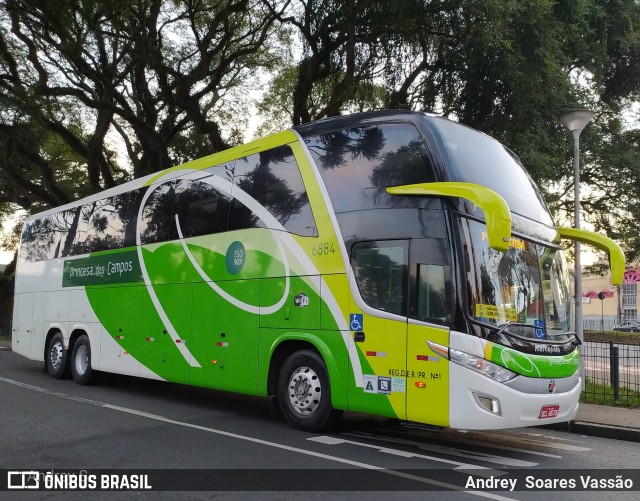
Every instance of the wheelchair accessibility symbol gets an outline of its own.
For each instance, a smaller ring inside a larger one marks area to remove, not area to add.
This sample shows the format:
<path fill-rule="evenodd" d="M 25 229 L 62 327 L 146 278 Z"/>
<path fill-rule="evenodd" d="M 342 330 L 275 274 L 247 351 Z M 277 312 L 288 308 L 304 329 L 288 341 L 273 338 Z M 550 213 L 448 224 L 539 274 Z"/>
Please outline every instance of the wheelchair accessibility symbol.
<path fill-rule="evenodd" d="M 350 327 L 351 331 L 362 331 L 363 329 L 363 314 L 351 314 L 350 317 Z"/>

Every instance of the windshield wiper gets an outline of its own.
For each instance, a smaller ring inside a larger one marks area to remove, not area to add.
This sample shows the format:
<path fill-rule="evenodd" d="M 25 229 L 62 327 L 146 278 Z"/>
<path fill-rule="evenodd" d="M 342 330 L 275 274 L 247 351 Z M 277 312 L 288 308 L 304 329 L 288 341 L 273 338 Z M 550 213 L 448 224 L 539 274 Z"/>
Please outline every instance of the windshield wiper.
<path fill-rule="evenodd" d="M 525 327 L 534 329 L 538 328 L 536 326 L 531 324 L 507 321 L 506 323 L 496 326 L 497 330 L 493 332 L 491 332 L 487 338 L 490 341 L 497 340 L 500 335 L 504 335 L 528 342 L 541 342 L 549 344 L 565 344 L 569 341 L 558 341 L 535 339 L 528 338 L 508 331 L 509 327 Z M 573 338 L 572 342 L 577 346 L 582 344 L 574 332 L 567 332 L 563 335 L 572 336 Z"/>
<path fill-rule="evenodd" d="M 496 326 L 499 329 L 496 331 L 491 333 L 489 337 L 494 338 L 498 338 L 501 334 L 505 333 L 508 335 L 520 337 L 512 333 L 508 332 L 508 328 L 513 326 L 524 327 L 536 328 L 534 325 L 523 323 L 507 321 L 506 323 Z"/>
<path fill-rule="evenodd" d="M 497 339 L 502 333 L 506 331 L 506 330 L 512 323 L 510 320 L 505 323 L 497 326 L 498 330 L 494 332 L 491 332 L 488 338 L 490 341 L 494 339 Z"/>

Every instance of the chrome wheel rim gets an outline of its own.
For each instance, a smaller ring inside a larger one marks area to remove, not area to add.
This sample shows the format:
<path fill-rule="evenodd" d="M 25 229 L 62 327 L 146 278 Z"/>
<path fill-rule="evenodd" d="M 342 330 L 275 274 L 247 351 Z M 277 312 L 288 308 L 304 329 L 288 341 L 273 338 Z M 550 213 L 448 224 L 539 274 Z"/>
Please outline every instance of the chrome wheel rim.
<path fill-rule="evenodd" d="M 50 365 L 55 371 L 59 370 L 62 365 L 63 353 L 63 349 L 62 342 L 58 341 L 52 344 L 49 355 L 49 359 Z"/>
<path fill-rule="evenodd" d="M 89 366 L 89 351 L 86 345 L 82 345 L 77 348 L 76 352 L 75 361 L 75 370 L 78 375 L 84 375 L 87 370 Z"/>
<path fill-rule="evenodd" d="M 305 416 L 311 415 L 315 411 L 319 405 L 322 393 L 322 390 L 319 377 L 313 369 L 305 366 L 295 370 L 292 374 L 289 381 L 288 390 L 289 401 L 293 409 L 299 414 Z"/>

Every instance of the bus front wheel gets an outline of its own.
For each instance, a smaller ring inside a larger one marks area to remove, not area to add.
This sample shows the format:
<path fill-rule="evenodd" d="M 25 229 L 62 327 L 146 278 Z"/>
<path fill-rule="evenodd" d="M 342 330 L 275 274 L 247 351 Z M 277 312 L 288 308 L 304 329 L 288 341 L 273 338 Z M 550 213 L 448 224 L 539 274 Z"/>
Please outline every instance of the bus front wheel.
<path fill-rule="evenodd" d="M 55 379 L 61 379 L 67 376 L 67 350 L 65 349 L 63 336 L 61 332 L 57 332 L 53 336 L 50 341 L 48 346 L 46 360 L 46 369 L 49 375 Z"/>
<path fill-rule="evenodd" d="M 295 427 L 307 431 L 318 431 L 331 425 L 340 417 L 341 412 L 333 409 L 331 405 L 331 392 L 327 370 L 324 361 L 316 352 L 308 350 L 301 350 L 290 355 L 283 365 L 278 377 L 278 399 L 281 411 L 288 422 Z"/>
<path fill-rule="evenodd" d="M 88 336 L 83 333 L 76 341 L 73 347 L 71 358 L 71 372 L 74 382 L 81 385 L 86 385 L 90 384 L 95 380 L 96 372 L 92 369 L 91 360 L 91 351 L 90 342 Z"/>

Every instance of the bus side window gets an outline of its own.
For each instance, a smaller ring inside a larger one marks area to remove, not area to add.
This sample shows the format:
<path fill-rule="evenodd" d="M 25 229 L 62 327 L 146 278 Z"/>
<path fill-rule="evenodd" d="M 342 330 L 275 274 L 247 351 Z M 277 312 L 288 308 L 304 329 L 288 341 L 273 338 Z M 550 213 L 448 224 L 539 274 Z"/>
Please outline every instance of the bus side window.
<path fill-rule="evenodd" d="M 439 323 L 445 323 L 446 318 L 445 266 L 432 264 L 418 264 L 418 270 L 417 277 L 418 281 L 417 294 L 417 318 L 424 321 L 431 321 Z"/>
<path fill-rule="evenodd" d="M 233 184 L 248 194 L 267 210 L 289 232 L 304 236 L 316 236 L 317 232 L 315 222 L 300 171 L 291 149 L 288 144 L 236 160 L 233 169 Z M 229 219 L 229 230 L 257 227 L 265 227 L 265 222 L 260 220 L 250 209 L 234 198 Z"/>
<path fill-rule="evenodd" d="M 75 234 L 75 226 L 76 220 L 74 208 L 69 210 L 61 211 L 53 214 L 47 217 L 49 228 L 48 228 L 51 233 L 51 242 L 49 246 L 46 259 L 54 259 L 67 256 Z"/>
<path fill-rule="evenodd" d="M 195 181 L 185 180 L 180 181 L 177 186 L 173 212 L 178 215 L 178 221 L 183 237 L 191 237 L 222 232 L 226 231 L 231 199 L 215 189 L 210 183 L 212 176 Z M 175 219 L 172 217 L 172 225 L 171 238 L 178 238 Z"/>
<path fill-rule="evenodd" d="M 25 226 L 21 239 L 21 243 L 20 256 L 27 261 L 39 261 L 58 258 L 66 256 L 70 247 L 69 236 L 71 231 L 71 243 L 73 242 L 74 230 L 74 219 L 75 209 L 61 211 L 32 221 Z"/>
<path fill-rule="evenodd" d="M 399 240 L 395 241 L 378 241 L 358 242 L 352 246 L 351 261 L 355 279 L 362 298 L 370 306 L 376 309 L 400 315 L 406 315 L 406 299 L 408 263 L 408 246 L 406 241 Z"/>
<path fill-rule="evenodd" d="M 51 230 L 51 219 L 48 217 L 41 217 L 26 224 L 22 234 L 20 256 L 27 261 L 33 262 L 37 261 L 46 260 L 50 250 L 53 246 L 54 240 L 54 236 Z"/>
<path fill-rule="evenodd" d="M 431 182 L 436 181 L 433 161 L 418 130 L 410 123 L 381 123 L 357 128 L 350 128 L 306 138 L 307 147 L 318 168 L 336 213 L 378 208 L 424 206 L 425 198 L 389 195 L 386 191 L 386 187 L 408 184 Z"/>
<path fill-rule="evenodd" d="M 149 187 L 152 191 L 146 202 L 142 215 L 142 223 L 139 229 L 141 245 L 167 241 L 169 238 L 173 210 L 174 196 L 177 181 L 170 181 Z"/>
<path fill-rule="evenodd" d="M 35 224 L 40 220 L 38 219 L 25 224 L 22 231 L 20 243 L 20 250 L 19 257 L 27 261 L 33 261 L 32 256 L 33 252 L 34 232 Z"/>
<path fill-rule="evenodd" d="M 77 233 L 72 254 L 79 254 L 121 248 L 124 242 L 125 226 L 122 216 L 126 213 L 128 200 L 128 193 L 123 193 L 82 206 L 80 220 L 77 226 Z"/>
<path fill-rule="evenodd" d="M 133 246 L 136 245 L 137 225 L 137 221 L 141 203 L 145 193 L 148 188 L 144 187 L 129 192 L 127 207 L 122 217 L 124 228 L 124 236 L 123 247 Z"/>

